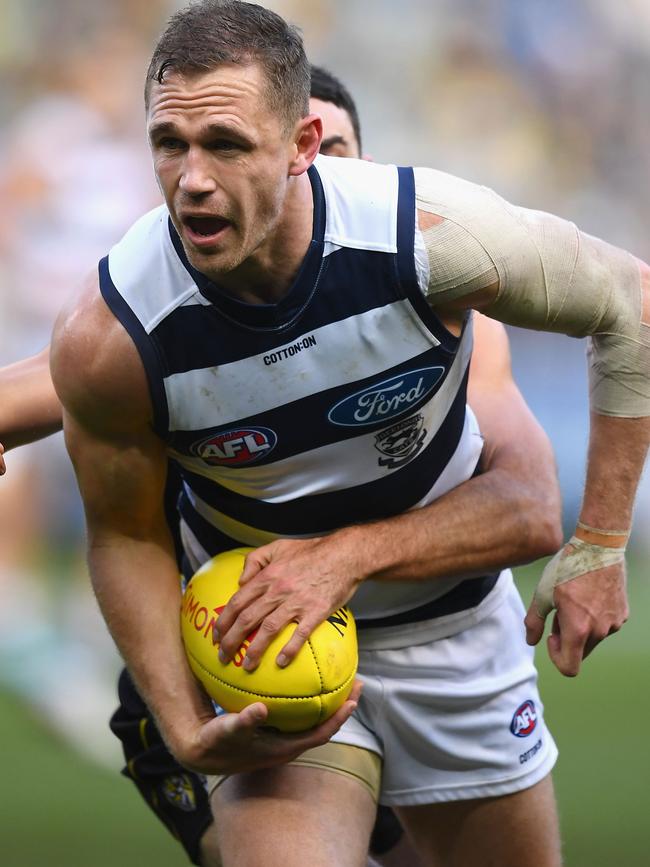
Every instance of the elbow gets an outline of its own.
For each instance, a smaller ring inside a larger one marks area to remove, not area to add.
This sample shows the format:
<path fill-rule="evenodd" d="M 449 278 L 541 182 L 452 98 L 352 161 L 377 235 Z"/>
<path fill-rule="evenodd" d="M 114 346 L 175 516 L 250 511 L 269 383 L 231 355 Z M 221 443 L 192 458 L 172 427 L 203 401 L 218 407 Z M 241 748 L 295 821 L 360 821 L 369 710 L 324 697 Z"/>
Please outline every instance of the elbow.
<path fill-rule="evenodd" d="M 534 507 L 530 509 L 526 515 L 526 531 L 522 534 L 526 542 L 526 560 L 535 560 L 556 553 L 562 546 L 564 540 L 561 517 L 561 507 L 559 498 L 546 498 L 543 503 L 536 501 Z"/>

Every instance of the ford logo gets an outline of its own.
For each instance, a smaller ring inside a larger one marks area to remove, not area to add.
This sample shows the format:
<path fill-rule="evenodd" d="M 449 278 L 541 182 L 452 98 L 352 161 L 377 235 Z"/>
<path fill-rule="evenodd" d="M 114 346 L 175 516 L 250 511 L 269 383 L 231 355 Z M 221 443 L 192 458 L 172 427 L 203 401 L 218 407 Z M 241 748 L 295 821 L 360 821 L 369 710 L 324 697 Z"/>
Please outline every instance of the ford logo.
<path fill-rule="evenodd" d="M 368 387 L 338 402 L 328 413 L 328 418 L 331 423 L 342 426 L 361 426 L 389 420 L 409 410 L 435 388 L 446 370 L 442 365 L 409 371 Z"/>

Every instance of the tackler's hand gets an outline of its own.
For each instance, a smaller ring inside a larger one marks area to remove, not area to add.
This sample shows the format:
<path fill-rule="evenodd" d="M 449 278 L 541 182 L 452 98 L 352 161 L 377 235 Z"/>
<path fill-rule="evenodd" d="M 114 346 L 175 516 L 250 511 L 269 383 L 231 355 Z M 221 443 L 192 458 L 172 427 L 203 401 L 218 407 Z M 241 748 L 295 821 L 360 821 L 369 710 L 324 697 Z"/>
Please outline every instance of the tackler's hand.
<path fill-rule="evenodd" d="M 293 621 L 297 624 L 292 636 L 276 659 L 280 668 L 288 665 L 316 627 L 350 599 L 359 582 L 359 558 L 354 535 L 343 530 L 325 537 L 297 540 L 279 539 L 248 554 L 240 582 L 240 588 L 232 597 L 218 619 L 216 628 L 220 641 L 220 656 L 223 662 L 233 658 L 245 637 L 258 630 L 246 652 L 245 668 L 252 671 L 257 667 L 263 653 L 282 628 Z"/>
<path fill-rule="evenodd" d="M 535 645 L 540 641 L 548 614 L 555 609 L 551 634 L 548 639 L 548 650 L 550 658 L 561 673 L 567 676 L 577 676 L 583 659 L 607 636 L 618 631 L 627 619 L 629 612 L 626 593 L 625 552 L 625 534 L 618 534 L 624 539 L 621 546 L 595 544 L 575 536 L 548 562 L 539 582 L 525 620 L 528 644 Z"/>

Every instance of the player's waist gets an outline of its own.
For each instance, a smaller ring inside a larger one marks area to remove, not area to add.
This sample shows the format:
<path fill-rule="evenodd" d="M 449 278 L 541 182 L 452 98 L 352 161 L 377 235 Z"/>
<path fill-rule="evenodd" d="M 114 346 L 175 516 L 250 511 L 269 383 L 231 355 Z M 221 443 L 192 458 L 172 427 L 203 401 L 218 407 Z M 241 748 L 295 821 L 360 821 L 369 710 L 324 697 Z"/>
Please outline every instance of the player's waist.
<path fill-rule="evenodd" d="M 448 616 L 477 606 L 482 602 L 495 586 L 500 573 L 493 573 L 484 576 L 466 579 L 443 595 L 416 607 L 391 615 L 383 617 L 367 618 L 362 617 L 356 619 L 357 628 L 361 630 L 376 628 L 386 628 L 416 623 L 442 617 Z"/>
<path fill-rule="evenodd" d="M 425 603 L 385 617 L 366 618 L 356 615 L 360 649 L 369 650 L 395 648 L 426 643 L 453 635 L 477 623 L 493 611 L 513 583 L 510 569 L 500 573 L 462 580 L 446 592 Z"/>

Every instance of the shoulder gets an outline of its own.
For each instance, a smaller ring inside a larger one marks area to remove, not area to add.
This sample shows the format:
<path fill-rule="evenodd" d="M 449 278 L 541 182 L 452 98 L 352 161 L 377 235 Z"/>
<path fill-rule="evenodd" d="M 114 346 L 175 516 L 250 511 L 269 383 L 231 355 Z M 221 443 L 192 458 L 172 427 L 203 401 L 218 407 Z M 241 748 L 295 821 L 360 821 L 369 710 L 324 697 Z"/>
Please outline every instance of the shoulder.
<path fill-rule="evenodd" d="M 326 221 L 324 241 L 343 247 L 380 252 L 396 252 L 396 219 L 399 190 L 398 172 L 394 165 L 383 165 L 361 160 L 319 156 L 314 164 L 323 187 Z"/>
<path fill-rule="evenodd" d="M 141 271 L 146 274 L 153 261 L 165 254 L 171 245 L 169 233 L 169 211 L 162 205 L 141 216 L 111 249 L 108 256 L 112 278 L 118 285 L 123 283 L 127 285 L 139 276 Z"/>
<path fill-rule="evenodd" d="M 108 308 L 99 290 L 97 273 L 88 276 L 81 289 L 60 313 L 53 334 L 50 361 L 52 380 L 64 410 L 85 427 L 103 433 L 117 432 L 150 423 L 151 409 L 146 378 L 142 363 L 133 342 L 122 325 Z"/>

